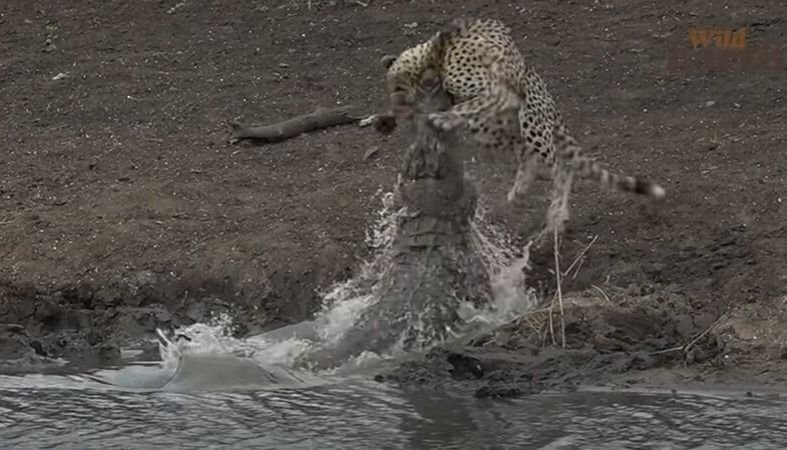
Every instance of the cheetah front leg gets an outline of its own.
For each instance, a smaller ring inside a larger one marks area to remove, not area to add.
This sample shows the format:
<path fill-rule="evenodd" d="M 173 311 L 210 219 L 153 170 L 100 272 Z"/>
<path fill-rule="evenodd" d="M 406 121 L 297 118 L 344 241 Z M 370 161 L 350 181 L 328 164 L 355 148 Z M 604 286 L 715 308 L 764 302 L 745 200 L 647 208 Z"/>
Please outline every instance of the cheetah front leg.
<path fill-rule="evenodd" d="M 474 121 L 477 121 L 480 115 L 485 111 L 490 109 L 493 105 L 489 98 L 482 95 L 480 95 L 473 98 L 455 105 L 447 111 L 443 111 L 429 114 L 429 121 L 436 127 L 442 130 L 447 131 L 455 129 L 469 124 Z"/>
<path fill-rule="evenodd" d="M 459 103 L 455 105 L 447 111 L 431 113 L 428 118 L 436 127 L 447 131 L 472 122 L 476 125 L 481 122 L 489 120 L 494 117 L 504 116 L 512 111 L 521 108 L 522 100 L 517 94 L 500 81 L 492 80 L 491 84 L 483 93 Z"/>
<path fill-rule="evenodd" d="M 523 196 L 538 176 L 539 163 L 544 163 L 547 167 L 552 167 L 554 163 L 554 152 L 551 145 L 552 137 L 548 124 L 542 120 L 538 120 L 538 114 L 525 106 L 517 112 L 517 124 L 514 145 L 519 163 L 513 185 L 507 196 L 509 204 L 516 205 L 519 198 Z"/>

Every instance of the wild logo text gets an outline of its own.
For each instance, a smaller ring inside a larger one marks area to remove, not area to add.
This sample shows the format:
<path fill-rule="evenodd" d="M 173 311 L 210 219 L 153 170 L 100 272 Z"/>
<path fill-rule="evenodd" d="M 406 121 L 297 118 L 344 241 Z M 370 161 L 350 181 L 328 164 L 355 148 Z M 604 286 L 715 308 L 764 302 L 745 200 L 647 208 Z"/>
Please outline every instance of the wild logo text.
<path fill-rule="evenodd" d="M 732 49 L 742 49 L 746 48 L 746 36 L 747 28 L 745 27 L 736 30 L 726 29 L 717 30 L 697 29 L 692 29 L 688 30 L 689 40 L 692 48 L 705 47 L 713 46 L 717 48 Z"/>
<path fill-rule="evenodd" d="M 784 46 L 780 45 L 764 45 L 760 43 L 755 46 L 750 45 L 748 37 L 749 27 L 739 28 L 693 28 L 688 30 L 688 45 L 668 49 L 666 65 L 668 71 L 691 72 L 725 71 L 738 72 L 766 72 L 781 71 L 785 69 Z"/>

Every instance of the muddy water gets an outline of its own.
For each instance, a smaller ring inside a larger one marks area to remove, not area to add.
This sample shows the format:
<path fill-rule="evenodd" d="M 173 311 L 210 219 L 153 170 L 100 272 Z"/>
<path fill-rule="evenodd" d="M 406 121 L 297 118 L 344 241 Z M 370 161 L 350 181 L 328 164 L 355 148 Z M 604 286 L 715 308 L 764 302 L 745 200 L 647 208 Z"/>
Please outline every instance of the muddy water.
<path fill-rule="evenodd" d="M 784 448 L 787 438 L 787 403 L 783 400 L 728 396 L 606 392 L 576 392 L 568 394 L 541 394 L 515 400 L 480 400 L 466 394 L 429 391 L 403 391 L 373 382 L 348 379 L 304 387 L 264 387 L 240 389 L 201 389 L 192 383 L 191 389 L 147 388 L 121 389 L 90 381 L 83 377 L 30 376 L 26 377 L 0 377 L 0 440 L 3 448 L 124 449 L 179 448 L 342 449 L 470 449 L 493 448 L 593 449 L 654 448 L 708 449 L 719 448 Z"/>

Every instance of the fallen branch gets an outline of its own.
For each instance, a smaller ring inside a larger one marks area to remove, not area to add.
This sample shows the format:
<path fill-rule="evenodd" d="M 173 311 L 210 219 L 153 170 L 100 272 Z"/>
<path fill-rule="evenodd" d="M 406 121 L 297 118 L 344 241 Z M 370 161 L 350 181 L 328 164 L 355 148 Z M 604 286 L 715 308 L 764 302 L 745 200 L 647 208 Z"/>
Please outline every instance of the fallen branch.
<path fill-rule="evenodd" d="M 269 143 L 278 142 L 295 137 L 304 133 L 346 124 L 357 123 L 362 127 L 373 125 L 376 131 L 382 134 L 390 134 L 397 126 L 396 118 L 392 112 L 371 115 L 364 118 L 350 115 L 351 106 L 338 108 L 318 108 L 311 113 L 299 116 L 274 124 L 262 126 L 246 126 L 236 123 L 232 123 L 233 135 L 230 141 L 233 144 L 245 139 L 255 139 Z"/>
<path fill-rule="evenodd" d="M 304 133 L 336 126 L 359 122 L 362 118 L 350 115 L 351 106 L 336 108 L 318 108 L 313 112 L 270 125 L 258 126 L 246 126 L 236 123 L 232 123 L 233 132 L 231 143 L 236 143 L 245 139 L 255 139 L 270 143 L 277 142 L 292 138 Z"/>

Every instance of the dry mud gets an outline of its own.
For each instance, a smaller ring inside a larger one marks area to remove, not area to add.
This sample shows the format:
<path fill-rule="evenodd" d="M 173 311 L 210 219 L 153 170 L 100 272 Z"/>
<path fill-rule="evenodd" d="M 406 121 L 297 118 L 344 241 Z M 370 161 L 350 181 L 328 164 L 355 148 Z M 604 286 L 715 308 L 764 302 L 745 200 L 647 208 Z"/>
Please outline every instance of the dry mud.
<path fill-rule="evenodd" d="M 747 46 L 784 46 L 787 17 L 785 2 L 769 0 L 732 4 L 717 2 L 554 2 L 422 1 L 312 2 L 237 1 L 51 2 L 12 0 L 0 12 L 0 250 L 0 353 L 14 369 L 48 356 L 104 362 L 117 360 L 120 348 L 151 336 L 156 327 L 172 327 L 205 320 L 218 311 L 234 316 L 241 336 L 310 318 L 319 307 L 319 292 L 350 275 L 369 254 L 362 238 L 380 204 L 379 191 L 392 188 L 408 137 L 400 131 L 384 139 L 370 129 L 340 127 L 261 147 L 228 144 L 232 120 L 273 122 L 323 106 L 357 105 L 359 112 L 380 111 L 385 101 L 379 57 L 419 42 L 456 15 L 504 18 L 525 54 L 544 76 L 572 130 L 586 149 L 616 171 L 647 176 L 667 187 L 668 201 L 658 206 L 579 182 L 561 258 L 565 267 L 593 236 L 598 237 L 576 275 L 565 280 L 566 348 L 552 345 L 541 314 L 465 342 L 442 347 L 379 378 L 411 384 L 451 382 L 472 387 L 481 395 L 500 395 L 593 383 L 615 384 L 753 380 L 783 383 L 787 284 L 787 158 L 783 59 L 770 68 L 755 64 L 726 70 L 691 67 L 667 68 L 668 51 L 688 46 L 687 29 L 704 26 L 748 26 Z M 497 220 L 522 237 L 538 222 L 507 215 L 502 201 L 513 171 L 510 161 L 490 158 L 477 166 L 477 176 Z M 549 299 L 554 289 L 551 251 L 536 252 L 529 280 Z M 540 217 L 544 198 L 534 195 L 532 219 Z"/>

